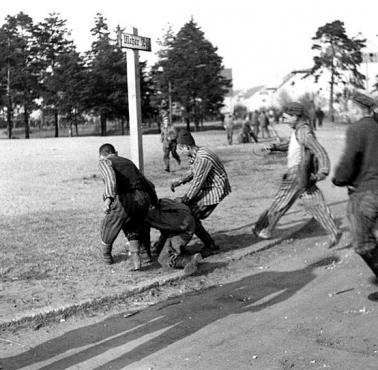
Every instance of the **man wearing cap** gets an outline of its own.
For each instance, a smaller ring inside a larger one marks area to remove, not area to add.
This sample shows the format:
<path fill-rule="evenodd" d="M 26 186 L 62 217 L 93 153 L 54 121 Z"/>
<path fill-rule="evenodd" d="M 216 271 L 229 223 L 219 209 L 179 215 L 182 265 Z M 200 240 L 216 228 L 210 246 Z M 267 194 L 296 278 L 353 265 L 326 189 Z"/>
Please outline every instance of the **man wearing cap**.
<path fill-rule="evenodd" d="M 177 141 L 176 143 L 177 135 L 177 131 L 175 127 L 171 125 L 168 118 L 168 114 L 166 110 L 162 110 L 161 114 L 162 118 L 163 127 L 161 131 L 161 141 L 163 144 L 163 160 L 166 172 L 170 172 L 170 152 L 172 156 L 176 161 L 179 166 L 181 161 L 179 156 L 176 151 Z"/>
<path fill-rule="evenodd" d="M 293 129 L 289 144 L 288 153 L 288 168 L 283 177 L 281 185 L 271 206 L 260 216 L 253 229 L 254 234 L 264 239 L 271 239 L 272 232 L 278 221 L 286 212 L 298 198 L 304 203 L 306 209 L 323 227 L 329 235 L 328 248 L 337 244 L 341 236 L 341 234 L 336 225 L 322 193 L 316 185 L 317 182 L 325 179 L 330 171 L 330 163 L 329 158 L 325 150 L 318 142 L 308 122 L 308 115 L 303 105 L 297 102 L 293 102 L 284 107 L 284 111 L 283 118 Z"/>
<path fill-rule="evenodd" d="M 359 114 L 362 118 L 348 127 L 346 134 L 346 144 L 344 152 L 336 168 L 332 182 L 337 186 L 344 186 L 348 187 L 349 193 L 349 201 L 347 211 L 355 250 L 362 258 L 378 278 L 378 246 L 377 233 L 378 211 L 378 122 L 373 118 L 374 114 L 373 110 L 376 106 L 375 101 L 368 96 L 357 92 L 352 98 L 352 102 L 355 113 Z"/>
<path fill-rule="evenodd" d="M 188 156 L 192 164 L 188 172 L 179 179 L 171 182 L 171 189 L 173 192 L 177 186 L 190 182 L 189 189 L 182 198 L 182 202 L 188 205 L 196 221 L 195 235 L 204 243 L 204 247 L 200 251 L 204 258 L 219 251 L 219 247 L 217 246 L 212 238 L 202 225 L 201 220 L 205 219 L 213 212 L 216 207 L 231 191 L 231 189 L 226 171 L 221 161 L 216 154 L 206 148 L 197 146 L 193 137 L 187 130 L 181 129 L 178 134 L 177 143 L 177 149 L 180 155 Z"/>

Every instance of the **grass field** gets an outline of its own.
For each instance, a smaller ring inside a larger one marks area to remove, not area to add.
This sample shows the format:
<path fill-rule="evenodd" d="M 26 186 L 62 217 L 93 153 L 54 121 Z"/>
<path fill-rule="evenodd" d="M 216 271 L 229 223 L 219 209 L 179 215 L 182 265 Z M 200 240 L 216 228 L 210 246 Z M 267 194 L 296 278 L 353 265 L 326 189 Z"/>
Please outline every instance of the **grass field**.
<path fill-rule="evenodd" d="M 98 147 L 106 141 L 114 144 L 120 155 L 129 157 L 129 136 L 93 137 L 85 137 L 21 140 L 0 140 L 0 166 L 2 170 L 0 181 L 0 212 L 1 216 L 0 235 L 1 250 L 0 263 L 0 321 L 12 313 L 31 311 L 42 307 L 63 305 L 102 295 L 124 291 L 129 284 L 163 273 L 155 264 L 138 273 L 129 272 L 124 250 L 125 238 L 121 235 L 114 246 L 115 264 L 110 267 L 103 264 L 98 255 L 99 237 L 99 227 L 102 217 L 102 196 L 103 186 L 97 167 Z M 222 158 L 230 178 L 232 192 L 205 222 L 205 226 L 214 234 L 217 243 L 225 250 L 245 246 L 252 237 L 250 233 L 238 234 L 231 230 L 253 223 L 260 212 L 265 209 L 277 188 L 284 169 L 284 159 L 275 160 L 252 155 L 252 144 L 227 146 L 225 132 L 220 130 L 193 133 L 198 145 L 212 148 Z M 159 197 L 182 195 L 186 187 L 178 188 L 174 195 L 169 190 L 170 181 L 184 172 L 188 168 L 185 162 L 180 169 L 172 160 L 172 173 L 163 172 L 162 149 L 159 135 L 144 135 L 145 174 L 156 184 Z"/>

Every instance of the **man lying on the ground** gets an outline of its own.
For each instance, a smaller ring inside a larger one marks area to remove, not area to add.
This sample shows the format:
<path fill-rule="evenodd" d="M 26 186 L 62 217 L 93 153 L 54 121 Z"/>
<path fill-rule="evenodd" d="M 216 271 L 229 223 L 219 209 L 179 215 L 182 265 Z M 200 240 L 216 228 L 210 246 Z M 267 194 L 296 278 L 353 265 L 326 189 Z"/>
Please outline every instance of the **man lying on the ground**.
<path fill-rule="evenodd" d="M 150 227 L 157 229 L 162 233 L 156 247 L 158 256 L 158 261 L 163 268 L 171 268 L 184 269 L 185 275 L 190 275 L 196 272 L 198 264 L 202 261 L 202 257 L 200 253 L 192 255 L 185 252 L 185 247 L 191 239 L 194 233 L 196 225 L 195 219 L 192 215 L 189 207 L 179 201 L 166 198 L 162 198 L 155 207 L 150 209 L 145 219 L 146 229 L 148 233 Z"/>

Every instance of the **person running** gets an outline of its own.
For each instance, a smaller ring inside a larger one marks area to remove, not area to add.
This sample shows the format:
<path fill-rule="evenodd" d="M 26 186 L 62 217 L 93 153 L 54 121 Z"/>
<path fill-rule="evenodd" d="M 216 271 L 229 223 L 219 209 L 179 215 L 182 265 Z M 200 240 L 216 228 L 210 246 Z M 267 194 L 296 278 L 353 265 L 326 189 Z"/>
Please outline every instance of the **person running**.
<path fill-rule="evenodd" d="M 348 209 L 348 215 L 353 242 L 354 249 L 361 257 L 378 278 L 378 156 L 378 122 L 373 118 L 374 114 L 373 109 L 377 104 L 371 97 L 357 92 L 352 98 L 353 109 L 357 111 L 362 118 L 348 127 L 346 135 L 346 144 L 343 155 L 336 167 L 332 181 L 334 185 L 348 187 L 349 198 Z"/>
<path fill-rule="evenodd" d="M 189 171 L 179 179 L 175 180 L 171 183 L 171 190 L 175 192 L 175 188 L 183 184 L 190 182 L 189 188 L 181 200 L 184 204 L 188 205 L 196 221 L 196 226 L 195 233 L 204 245 L 200 252 L 204 258 L 219 251 L 219 247 L 215 243 L 213 239 L 203 226 L 200 220 L 207 219 L 221 201 L 231 192 L 231 188 L 226 170 L 217 155 L 207 148 L 197 146 L 193 137 L 186 129 L 180 129 L 177 140 L 179 153 L 188 157 L 192 163 Z"/>
<path fill-rule="evenodd" d="M 341 237 L 341 233 L 337 227 L 321 191 L 316 185 L 317 182 L 323 180 L 328 176 L 330 169 L 330 163 L 329 158 L 324 148 L 320 145 L 308 123 L 308 118 L 304 106 L 296 102 L 288 104 L 284 109 L 284 120 L 291 125 L 293 129 L 289 144 L 288 153 L 288 167 L 287 171 L 284 175 L 279 189 L 272 204 L 259 218 L 252 230 L 255 235 L 263 239 L 267 239 L 271 238 L 273 230 L 279 220 L 287 211 L 298 198 L 303 201 L 306 209 L 323 227 L 329 235 L 328 248 L 336 245 Z"/>

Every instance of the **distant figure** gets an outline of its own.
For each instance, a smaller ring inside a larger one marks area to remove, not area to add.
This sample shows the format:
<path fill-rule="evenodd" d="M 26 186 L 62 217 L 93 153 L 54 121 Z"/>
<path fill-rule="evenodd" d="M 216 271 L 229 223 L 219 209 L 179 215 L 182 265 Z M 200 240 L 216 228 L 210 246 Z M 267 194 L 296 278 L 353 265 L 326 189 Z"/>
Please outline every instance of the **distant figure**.
<path fill-rule="evenodd" d="M 309 111 L 309 116 L 310 126 L 315 132 L 317 128 L 317 123 L 316 112 L 315 107 L 312 105 Z"/>
<path fill-rule="evenodd" d="M 378 123 L 374 118 L 373 108 L 376 106 L 376 102 L 368 96 L 357 92 L 352 98 L 352 101 L 359 112 L 361 119 L 349 126 L 346 135 L 346 145 L 342 156 L 336 168 L 332 182 L 337 186 L 344 186 L 348 187 L 349 201 L 347 209 L 351 232 L 353 239 L 353 246 L 355 250 L 378 278 L 378 237 L 377 233 L 378 213 Z"/>
<path fill-rule="evenodd" d="M 262 110 L 259 115 L 259 127 L 261 132 L 262 138 L 268 137 L 269 138 L 271 137 L 268 129 L 269 121 L 267 116 L 264 110 Z"/>
<path fill-rule="evenodd" d="M 325 114 L 321 108 L 319 107 L 318 107 L 315 112 L 315 115 L 318 127 L 322 127 L 322 125 Z"/>
<path fill-rule="evenodd" d="M 174 158 L 177 162 L 180 166 L 181 161 L 179 156 L 176 151 L 177 143 L 177 130 L 173 126 L 169 124 L 168 119 L 168 115 L 166 111 L 162 111 L 162 116 L 163 126 L 161 132 L 161 140 L 163 144 L 163 154 L 164 152 L 163 159 L 164 163 L 166 172 L 170 172 L 170 152 Z"/>
<path fill-rule="evenodd" d="M 247 115 L 244 120 L 243 122 L 241 131 L 238 136 L 238 142 L 241 143 L 251 143 L 253 139 L 253 141 L 257 144 L 258 140 L 251 128 L 251 122 L 248 115 Z"/>
<path fill-rule="evenodd" d="M 227 141 L 229 145 L 232 145 L 233 141 L 233 128 L 234 124 L 233 122 L 233 118 L 232 114 L 228 112 L 228 113 L 225 114 L 224 123 L 224 127 L 226 131 Z"/>
<path fill-rule="evenodd" d="M 256 138 L 258 138 L 259 132 L 259 112 L 258 110 L 254 110 L 256 111 L 252 112 L 251 118 L 251 122 L 252 130 Z"/>

